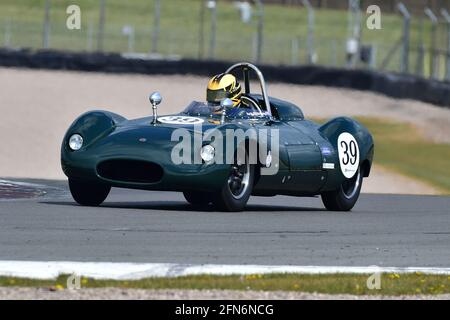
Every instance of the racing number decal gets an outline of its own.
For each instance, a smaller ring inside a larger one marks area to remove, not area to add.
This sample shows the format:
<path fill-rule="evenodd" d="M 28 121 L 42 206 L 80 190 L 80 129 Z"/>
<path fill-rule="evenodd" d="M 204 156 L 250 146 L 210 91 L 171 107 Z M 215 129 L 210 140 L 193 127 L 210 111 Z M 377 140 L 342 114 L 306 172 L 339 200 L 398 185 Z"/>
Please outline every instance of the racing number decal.
<path fill-rule="evenodd" d="M 159 117 L 158 120 L 159 122 L 169 124 L 181 124 L 179 125 L 186 124 L 199 124 L 204 122 L 204 120 L 200 118 L 188 116 L 165 116 L 163 117 Z"/>
<path fill-rule="evenodd" d="M 358 169 L 359 163 L 359 149 L 358 144 L 355 138 L 350 134 L 345 132 L 339 135 L 338 140 L 338 149 L 340 165 L 341 170 L 344 176 L 349 179 L 353 177 L 356 173 Z"/>
<path fill-rule="evenodd" d="M 356 163 L 357 158 L 357 154 L 356 145 L 355 141 L 350 141 L 349 144 L 345 141 L 341 141 L 340 146 L 344 149 L 344 153 L 343 164 L 346 165 L 350 164 L 353 165 Z"/>

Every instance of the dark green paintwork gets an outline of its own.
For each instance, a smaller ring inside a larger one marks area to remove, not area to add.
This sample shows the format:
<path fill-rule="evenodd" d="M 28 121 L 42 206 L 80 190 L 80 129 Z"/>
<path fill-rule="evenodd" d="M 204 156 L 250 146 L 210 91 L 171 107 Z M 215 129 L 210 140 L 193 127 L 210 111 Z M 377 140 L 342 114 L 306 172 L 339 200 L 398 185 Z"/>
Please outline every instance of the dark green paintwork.
<path fill-rule="evenodd" d="M 69 128 L 63 140 L 61 154 L 61 162 L 64 173 L 70 178 L 99 181 L 119 187 L 153 190 L 181 191 L 188 190 L 210 191 L 219 190 L 227 180 L 230 169 L 229 165 L 224 164 L 174 165 L 171 160 L 172 149 L 178 142 L 171 141 L 171 135 L 174 129 L 182 127 L 192 131 L 193 126 L 169 125 L 160 123 L 151 125 L 152 116 L 134 120 L 127 120 L 119 115 L 103 111 L 94 111 L 83 114 Z M 206 120 L 202 127 L 203 131 L 213 128 L 220 130 L 231 129 L 280 129 L 280 160 L 278 174 L 271 176 L 258 176 L 253 192 L 254 195 L 272 195 L 281 194 L 301 196 L 312 196 L 322 192 L 336 189 L 345 179 L 340 170 L 336 144 L 339 133 L 348 132 L 355 137 L 360 148 L 360 160 L 365 169 L 365 175 L 368 176 L 373 158 L 373 139 L 367 129 L 353 119 L 342 117 L 334 119 L 321 126 L 305 119 L 300 109 L 293 104 L 276 99 L 270 98 L 273 114 L 278 117 L 272 121 L 265 119 L 228 119 L 224 125 L 211 124 Z M 109 159 L 130 159 L 147 161 L 157 163 L 163 167 L 164 173 L 162 180 L 158 183 L 148 184 L 105 180 L 97 174 L 96 167 L 100 162 Z M 78 151 L 71 151 L 68 146 L 68 138 L 75 133 L 81 134 L 84 139 L 84 146 Z M 334 170 L 322 170 L 323 162 L 336 164 Z M 322 153 L 321 148 L 326 148 L 332 152 L 325 157 Z M 262 97 L 254 95 L 258 100 Z M 146 141 L 140 142 L 144 137 Z"/>

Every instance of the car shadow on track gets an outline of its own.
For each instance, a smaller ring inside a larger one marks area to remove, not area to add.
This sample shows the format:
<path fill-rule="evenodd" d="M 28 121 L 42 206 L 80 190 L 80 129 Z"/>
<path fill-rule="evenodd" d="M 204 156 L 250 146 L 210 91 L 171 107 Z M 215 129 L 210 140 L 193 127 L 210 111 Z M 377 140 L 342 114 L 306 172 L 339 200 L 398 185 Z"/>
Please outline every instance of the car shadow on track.
<path fill-rule="evenodd" d="M 105 202 L 97 208 L 109 208 L 126 209 L 149 210 L 175 211 L 206 212 L 218 212 L 212 205 L 206 206 L 194 206 L 190 205 L 185 202 L 169 201 L 156 201 L 152 202 L 147 201 L 143 202 Z M 301 207 L 287 206 L 262 205 L 248 204 L 244 212 L 293 212 L 297 211 L 299 212 L 326 211 L 326 209 L 322 208 Z M 52 205 L 71 206 L 80 206 L 74 202 L 66 201 L 43 201 L 39 203 Z"/>

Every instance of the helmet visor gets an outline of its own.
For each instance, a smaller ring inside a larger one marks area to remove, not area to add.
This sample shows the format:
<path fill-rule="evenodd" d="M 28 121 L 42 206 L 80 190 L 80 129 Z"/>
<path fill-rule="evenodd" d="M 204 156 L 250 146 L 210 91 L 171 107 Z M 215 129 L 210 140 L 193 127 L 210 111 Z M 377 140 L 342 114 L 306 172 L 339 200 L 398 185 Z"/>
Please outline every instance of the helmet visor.
<path fill-rule="evenodd" d="M 207 101 L 209 102 L 213 102 L 220 103 L 223 99 L 228 98 L 229 94 L 228 92 L 222 89 L 214 90 L 208 89 L 207 92 Z"/>

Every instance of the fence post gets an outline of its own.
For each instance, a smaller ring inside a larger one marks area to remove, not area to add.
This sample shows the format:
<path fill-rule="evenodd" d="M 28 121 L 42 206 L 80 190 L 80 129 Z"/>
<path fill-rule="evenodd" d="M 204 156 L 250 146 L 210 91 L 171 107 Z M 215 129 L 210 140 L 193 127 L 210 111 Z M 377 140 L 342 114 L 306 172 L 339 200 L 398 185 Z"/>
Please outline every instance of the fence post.
<path fill-rule="evenodd" d="M 255 61 L 256 63 L 260 63 L 262 55 L 263 38 L 264 18 L 264 6 L 262 0 L 255 0 L 256 3 L 258 7 L 258 17 L 257 32 L 257 36 L 256 53 L 256 57 Z"/>
<path fill-rule="evenodd" d="M 209 8 L 211 11 L 211 33 L 210 40 L 209 51 L 208 55 L 210 60 L 213 60 L 215 55 L 216 42 L 217 24 L 217 2 L 214 0 L 210 0 L 209 4 Z"/>
<path fill-rule="evenodd" d="M 4 41 L 4 47 L 8 48 L 11 47 L 11 18 L 10 20 L 9 18 L 5 20 Z"/>
<path fill-rule="evenodd" d="M 360 0 L 349 0 L 348 23 L 348 28 L 349 38 L 347 44 L 347 66 L 351 68 L 355 66 L 360 52 L 361 30 L 361 21 Z"/>
<path fill-rule="evenodd" d="M 50 7 L 51 5 L 50 0 L 46 0 L 45 3 L 44 23 L 43 28 L 43 34 L 42 47 L 46 50 L 49 46 L 50 23 Z"/>
<path fill-rule="evenodd" d="M 400 72 L 404 73 L 408 73 L 409 71 L 409 62 L 410 40 L 410 24 L 411 16 L 408 10 L 404 4 L 400 2 L 398 5 L 398 9 L 402 15 L 403 17 L 403 23 L 402 46 L 402 54 L 401 67 Z"/>
<path fill-rule="evenodd" d="M 330 52 L 331 56 L 331 65 L 334 67 L 338 66 L 337 65 L 337 43 L 336 39 L 332 39 L 331 42 L 331 48 Z"/>
<path fill-rule="evenodd" d="M 125 25 L 122 29 L 122 34 L 127 37 L 128 43 L 128 53 L 134 53 L 135 34 L 135 30 L 133 26 L 129 25 Z"/>
<path fill-rule="evenodd" d="M 436 65 L 436 45 L 437 37 L 436 39 L 437 33 L 438 20 L 437 18 L 430 8 L 426 8 L 424 12 L 430 18 L 432 25 L 431 34 L 431 38 L 430 59 L 430 78 L 437 78 L 437 73 L 436 75 L 437 70 Z"/>
<path fill-rule="evenodd" d="M 416 74 L 416 75 L 420 76 L 424 76 L 424 61 L 425 57 L 424 38 L 424 22 L 422 17 L 420 18 L 419 37 L 419 43 L 417 55 Z"/>
<path fill-rule="evenodd" d="M 92 17 L 89 18 L 87 33 L 86 34 L 86 50 L 88 51 L 92 51 L 93 44 L 94 30 L 94 24 L 92 20 Z"/>
<path fill-rule="evenodd" d="M 199 16 L 200 14 L 199 21 L 199 33 L 198 37 L 199 41 L 198 46 L 198 59 L 201 60 L 203 59 L 204 43 L 204 27 L 205 13 L 205 9 L 206 3 L 205 5 L 205 0 L 200 0 L 200 9 Z"/>
<path fill-rule="evenodd" d="M 160 16 L 161 4 L 160 0 L 155 0 L 154 13 L 154 22 L 152 38 L 152 47 L 151 52 L 153 53 L 157 53 L 158 51 L 158 44 L 160 29 Z"/>
<path fill-rule="evenodd" d="M 314 26 L 315 22 L 314 9 L 310 3 L 309 0 L 302 0 L 303 4 L 307 10 L 308 17 L 307 40 L 307 56 L 308 54 L 307 60 L 308 64 L 314 64 L 315 61 L 314 56 L 315 55 L 314 48 Z"/>
<path fill-rule="evenodd" d="M 442 9 L 441 12 L 441 13 L 446 21 L 447 25 L 447 41 L 446 60 L 446 80 L 450 80 L 450 15 L 446 9 Z"/>
<path fill-rule="evenodd" d="M 102 52 L 103 50 L 104 33 L 105 15 L 105 0 L 100 0 L 99 21 L 97 39 L 97 51 Z"/>
<path fill-rule="evenodd" d="M 257 46 L 258 46 L 257 43 L 258 39 L 257 41 L 257 36 L 255 33 L 252 37 L 251 42 L 252 40 L 252 60 L 255 61 L 257 60 L 257 49 L 258 51 Z"/>
<path fill-rule="evenodd" d="M 293 37 L 291 40 L 291 56 L 292 54 L 291 60 L 291 64 L 294 65 L 298 65 L 299 47 L 299 42 L 297 37 Z"/>
<path fill-rule="evenodd" d="M 377 64 L 377 60 L 378 48 L 377 44 L 373 44 L 372 48 L 373 52 L 372 51 L 371 59 L 369 64 L 372 69 L 376 69 Z"/>

